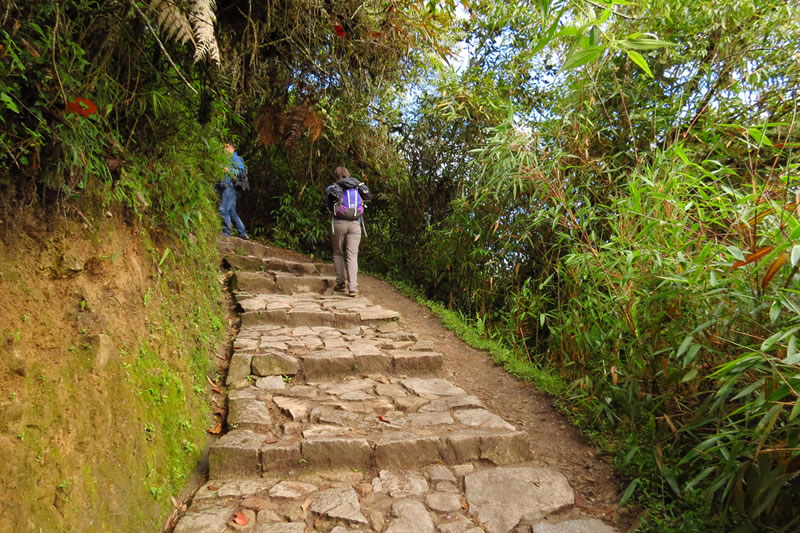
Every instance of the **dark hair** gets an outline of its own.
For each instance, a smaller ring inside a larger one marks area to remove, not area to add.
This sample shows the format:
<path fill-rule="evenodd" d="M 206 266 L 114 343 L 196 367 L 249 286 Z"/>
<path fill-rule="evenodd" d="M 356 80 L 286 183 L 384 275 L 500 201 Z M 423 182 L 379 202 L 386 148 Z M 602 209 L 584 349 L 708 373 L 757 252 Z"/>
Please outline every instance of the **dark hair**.
<path fill-rule="evenodd" d="M 347 168 L 341 166 L 336 168 L 335 173 L 337 179 L 347 178 L 351 176 Z"/>

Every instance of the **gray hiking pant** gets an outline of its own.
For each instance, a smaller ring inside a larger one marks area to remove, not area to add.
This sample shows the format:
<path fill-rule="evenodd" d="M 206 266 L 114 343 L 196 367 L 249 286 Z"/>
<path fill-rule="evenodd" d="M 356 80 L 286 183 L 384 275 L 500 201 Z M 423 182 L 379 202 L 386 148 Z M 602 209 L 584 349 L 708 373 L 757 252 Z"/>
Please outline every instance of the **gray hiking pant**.
<path fill-rule="evenodd" d="M 347 279 L 350 293 L 358 290 L 357 276 L 358 272 L 358 250 L 361 238 L 361 230 L 360 221 L 354 221 L 333 219 L 332 225 L 331 240 L 333 251 L 333 257 L 336 274 L 336 285 L 342 285 Z"/>

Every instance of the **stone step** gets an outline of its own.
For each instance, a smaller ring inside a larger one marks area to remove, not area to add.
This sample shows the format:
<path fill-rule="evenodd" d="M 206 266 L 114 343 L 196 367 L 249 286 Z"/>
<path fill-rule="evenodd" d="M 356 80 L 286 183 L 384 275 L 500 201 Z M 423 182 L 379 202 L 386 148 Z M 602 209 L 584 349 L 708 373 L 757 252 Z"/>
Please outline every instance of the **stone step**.
<path fill-rule="evenodd" d="M 353 298 L 336 294 L 331 295 L 307 293 L 287 295 L 259 293 L 236 292 L 237 305 L 241 308 L 242 326 L 267 325 L 282 325 L 290 327 L 309 326 L 307 327 L 322 326 L 341 328 L 364 324 L 378 324 L 385 321 L 399 320 L 399 313 L 371 303 L 367 298 L 359 297 Z"/>
<path fill-rule="evenodd" d="M 280 474 L 295 470 L 345 468 L 374 469 L 419 467 L 433 463 L 455 464 L 473 461 L 484 461 L 494 464 L 518 463 L 528 458 L 529 436 L 486 409 L 478 398 L 444 380 L 436 378 L 387 378 L 381 374 L 366 378 L 286 386 L 281 379 L 229 392 L 228 426 L 235 428 L 212 445 L 209 458 L 211 477 L 221 479 Z"/>
<path fill-rule="evenodd" d="M 335 276 L 335 272 L 334 265 L 325 263 L 295 262 L 272 257 L 263 258 L 255 256 L 242 256 L 234 254 L 224 254 L 222 258 L 223 267 L 236 271 L 241 271 L 262 272 L 269 271 L 290 273 L 296 275 L 316 275 Z"/>
<path fill-rule="evenodd" d="M 243 326 L 234 342 L 234 351 L 228 371 L 227 384 L 233 386 L 246 386 L 259 379 L 277 376 L 296 376 L 303 379 L 324 380 L 377 373 L 392 375 L 421 376 L 438 374 L 442 364 L 442 354 L 433 351 L 433 343 L 429 341 L 418 341 L 415 334 L 397 329 L 397 322 L 387 322 L 376 327 L 365 325 L 337 328 L 329 326 L 307 326 L 285 327 L 278 325 Z"/>
<path fill-rule="evenodd" d="M 556 471 L 527 465 L 497 466 L 465 463 L 451 466 L 437 464 L 418 469 L 385 469 L 375 472 L 352 469 L 333 471 L 299 473 L 283 479 L 272 477 L 230 480 L 211 480 L 198 490 L 189 509 L 176 526 L 173 533 L 231 533 L 245 531 L 257 533 L 351 533 L 355 532 L 422 533 L 619 533 L 616 529 L 593 517 L 583 516 L 574 506 L 575 496 L 565 477 Z"/>
<path fill-rule="evenodd" d="M 311 275 L 269 271 L 265 272 L 256 272 L 238 271 L 232 278 L 232 289 L 238 293 L 249 295 L 262 293 L 287 295 L 302 294 L 307 293 L 332 295 L 335 282 L 335 276 L 326 276 L 318 274 Z"/>
<path fill-rule="evenodd" d="M 251 240 L 244 240 L 234 237 L 221 236 L 218 242 L 218 248 L 222 256 L 223 265 L 234 270 L 269 271 L 267 270 L 288 272 L 296 274 L 303 274 L 336 275 L 333 265 L 329 263 L 308 262 L 287 260 L 276 256 L 276 250 Z"/>

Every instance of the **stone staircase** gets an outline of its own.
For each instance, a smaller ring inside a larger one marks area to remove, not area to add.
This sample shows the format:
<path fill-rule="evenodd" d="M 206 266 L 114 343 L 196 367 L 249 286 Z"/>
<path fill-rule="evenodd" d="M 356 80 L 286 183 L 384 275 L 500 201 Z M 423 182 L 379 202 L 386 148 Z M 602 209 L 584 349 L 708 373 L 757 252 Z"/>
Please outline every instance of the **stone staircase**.
<path fill-rule="evenodd" d="M 252 532 L 257 533 L 364 532 L 397 533 L 610 533 L 618 531 L 599 520 L 582 516 L 574 507 L 574 493 L 562 473 L 529 464 L 529 436 L 487 409 L 478 398 L 438 376 L 443 360 L 431 341 L 419 340 L 414 332 L 403 329 L 398 313 L 371 303 L 368 297 L 351 298 L 333 293 L 333 265 L 287 261 L 274 256 L 268 247 L 234 238 L 223 238 L 220 243 L 224 266 L 235 271 L 232 286 L 243 320 L 228 370 L 228 432 L 209 448 L 209 482 L 200 489 L 174 531 L 178 533 Z"/>

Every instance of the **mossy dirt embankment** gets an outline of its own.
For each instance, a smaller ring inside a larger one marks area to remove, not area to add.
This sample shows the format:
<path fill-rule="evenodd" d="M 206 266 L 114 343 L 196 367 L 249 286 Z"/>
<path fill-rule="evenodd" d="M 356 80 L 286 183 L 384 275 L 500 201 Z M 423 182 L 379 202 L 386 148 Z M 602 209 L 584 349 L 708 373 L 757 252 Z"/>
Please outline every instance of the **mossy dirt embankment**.
<path fill-rule="evenodd" d="M 188 243 L 161 238 L 110 212 L 85 219 L 75 213 L 17 213 L 0 221 L 0 458 L 0 531 L 135 533 L 160 530 L 172 507 L 172 497 L 178 496 L 198 463 L 205 443 L 205 429 L 211 422 L 206 390 L 215 354 L 226 328 L 212 227 L 192 236 Z"/>

